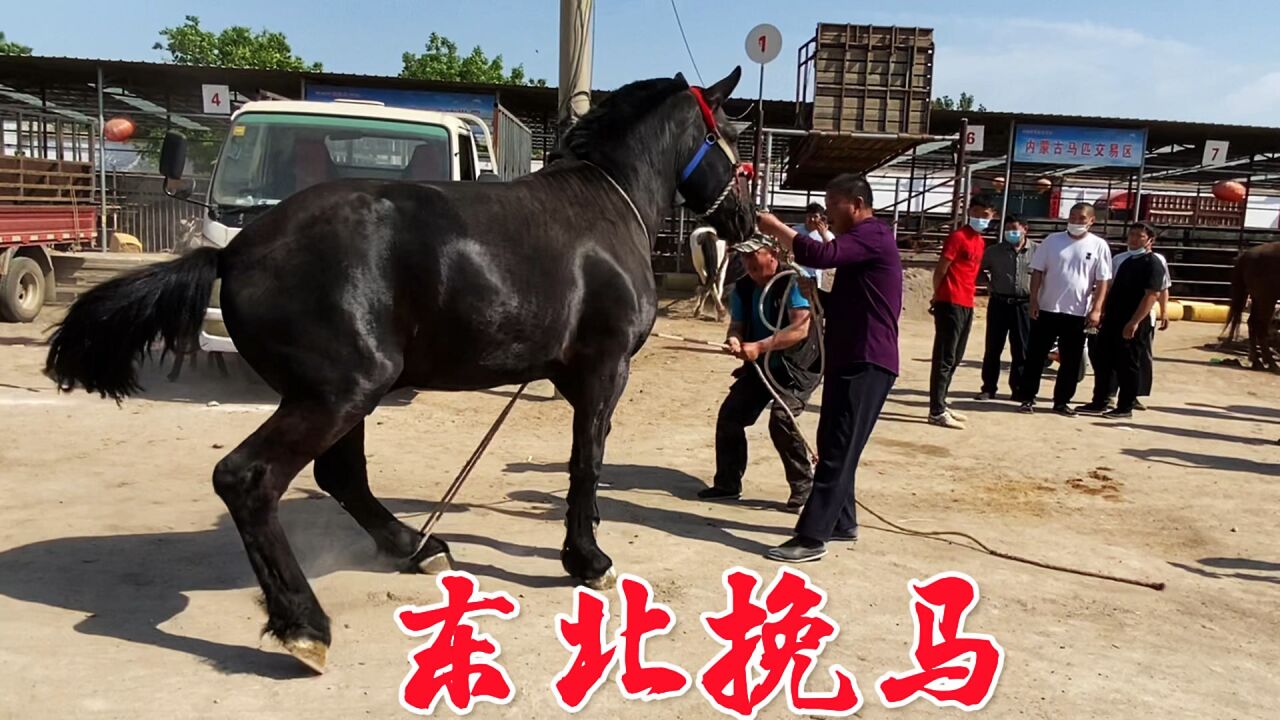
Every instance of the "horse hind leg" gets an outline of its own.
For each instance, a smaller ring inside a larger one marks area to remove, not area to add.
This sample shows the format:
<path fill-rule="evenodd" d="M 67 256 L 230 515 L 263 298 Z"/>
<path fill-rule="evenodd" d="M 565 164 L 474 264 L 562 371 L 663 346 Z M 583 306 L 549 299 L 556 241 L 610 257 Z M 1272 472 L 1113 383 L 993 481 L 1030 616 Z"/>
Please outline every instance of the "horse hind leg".
<path fill-rule="evenodd" d="M 314 471 L 317 485 L 332 496 L 373 539 L 379 552 L 395 560 L 399 569 L 404 572 L 438 573 L 449 569 L 453 566 L 447 544 L 433 536 L 418 553 L 422 535 L 395 517 L 372 493 L 368 483 L 367 464 L 364 443 L 366 423 L 362 420 L 315 460 Z"/>
<path fill-rule="evenodd" d="M 218 464 L 213 475 L 213 485 L 234 521 L 264 595 L 268 619 L 266 630 L 282 642 L 286 650 L 315 672 L 322 672 L 331 640 L 329 618 L 322 609 L 292 551 L 278 517 L 278 501 L 298 472 L 342 437 L 372 409 L 372 403 L 339 408 L 329 403 L 301 402 L 284 399 L 272 417 Z"/>
<path fill-rule="evenodd" d="M 1268 369 L 1274 372 L 1280 370 L 1277 366 L 1276 359 L 1271 347 L 1270 330 L 1277 303 L 1277 299 L 1261 300 L 1255 296 L 1253 300 L 1248 323 L 1249 347 L 1249 352 L 1251 367 L 1257 370 Z"/>

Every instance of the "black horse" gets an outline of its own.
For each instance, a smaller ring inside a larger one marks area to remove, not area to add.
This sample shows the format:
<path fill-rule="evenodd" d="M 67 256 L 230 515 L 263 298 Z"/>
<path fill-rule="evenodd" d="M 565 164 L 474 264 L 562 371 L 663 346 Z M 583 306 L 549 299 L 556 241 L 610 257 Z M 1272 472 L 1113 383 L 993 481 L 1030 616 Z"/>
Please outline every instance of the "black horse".
<path fill-rule="evenodd" d="M 265 596 L 269 630 L 301 661 L 320 671 L 331 639 L 328 620 L 300 569 L 276 515 L 278 500 L 297 473 L 313 460 L 316 482 L 358 521 L 382 551 L 402 560 L 404 568 L 432 571 L 448 568 L 447 545 L 401 523 L 369 492 L 364 449 L 364 420 L 384 395 L 400 387 L 465 391 L 549 378 L 574 409 L 566 536 L 560 558 L 569 575 L 598 589 L 612 585 L 612 560 L 596 545 L 597 487 L 611 417 L 628 377 L 630 360 L 645 342 L 656 317 L 656 289 L 649 259 L 657 227 L 679 198 L 732 242 L 746 237 L 754 224 L 754 211 L 721 107 L 740 79 L 740 68 L 707 89 L 690 87 L 683 77 L 638 81 L 618 89 L 565 135 L 560 159 L 533 175 L 508 183 L 419 184 L 375 181 L 342 181 L 319 185 L 288 198 L 244 229 L 225 249 L 204 249 L 101 285 L 80 297 L 51 338 L 46 370 L 64 391 L 80 387 L 118 400 L 138 389 L 134 363 L 159 338 L 167 350 L 179 350 L 197 334 L 217 277 L 225 325 L 244 360 L 282 396 L 279 407 L 267 421 L 215 467 L 213 487 L 229 509 Z"/>

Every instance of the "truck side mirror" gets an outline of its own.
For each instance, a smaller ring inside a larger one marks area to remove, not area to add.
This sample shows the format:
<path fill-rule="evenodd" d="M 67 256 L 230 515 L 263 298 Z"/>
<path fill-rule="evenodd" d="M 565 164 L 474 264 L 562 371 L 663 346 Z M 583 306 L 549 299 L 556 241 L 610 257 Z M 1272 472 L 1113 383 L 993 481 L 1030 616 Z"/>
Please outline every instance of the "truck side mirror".
<path fill-rule="evenodd" d="M 186 138 L 180 133 L 173 131 L 168 131 L 164 137 L 159 160 L 159 168 L 162 175 L 169 180 L 181 180 L 185 169 L 187 150 Z"/>

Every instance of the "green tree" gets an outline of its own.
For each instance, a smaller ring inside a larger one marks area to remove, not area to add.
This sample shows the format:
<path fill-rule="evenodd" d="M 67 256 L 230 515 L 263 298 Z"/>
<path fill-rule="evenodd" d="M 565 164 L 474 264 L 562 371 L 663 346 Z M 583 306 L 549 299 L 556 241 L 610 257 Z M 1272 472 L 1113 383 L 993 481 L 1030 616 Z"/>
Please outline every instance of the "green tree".
<path fill-rule="evenodd" d="M 165 42 L 156 42 L 152 49 L 168 51 L 173 63 L 182 64 L 242 68 L 319 71 L 323 66 L 319 63 L 307 63 L 294 54 L 284 34 L 264 29 L 255 34 L 248 26 L 231 26 L 217 33 L 201 28 L 198 16 L 186 16 L 184 25 L 162 29 L 159 33 Z"/>
<path fill-rule="evenodd" d="M 522 64 L 514 66 L 508 73 L 504 71 L 504 63 L 501 53 L 490 60 L 478 44 L 466 57 L 459 56 L 457 44 L 444 36 L 432 32 L 422 54 L 406 52 L 402 55 L 403 67 L 400 76 L 405 78 L 495 84 L 531 85 L 545 87 L 545 79 L 527 79 Z"/>
<path fill-rule="evenodd" d="M 180 132 L 187 138 L 187 158 L 193 176 L 207 176 L 211 174 L 224 137 L 224 133 L 210 130 L 195 130 L 179 128 Z M 150 163 L 158 164 L 166 130 L 162 127 L 154 127 L 139 137 L 135 137 L 132 142 L 140 155 Z"/>
<path fill-rule="evenodd" d="M 13 41 L 6 40 L 4 32 L 0 32 L 0 55 L 31 55 L 32 48 Z"/>
<path fill-rule="evenodd" d="M 947 95 L 932 99 L 932 107 L 939 109 L 951 110 L 984 112 L 988 109 L 983 105 L 976 103 L 976 99 L 968 93 L 962 92 L 958 101 Z"/>

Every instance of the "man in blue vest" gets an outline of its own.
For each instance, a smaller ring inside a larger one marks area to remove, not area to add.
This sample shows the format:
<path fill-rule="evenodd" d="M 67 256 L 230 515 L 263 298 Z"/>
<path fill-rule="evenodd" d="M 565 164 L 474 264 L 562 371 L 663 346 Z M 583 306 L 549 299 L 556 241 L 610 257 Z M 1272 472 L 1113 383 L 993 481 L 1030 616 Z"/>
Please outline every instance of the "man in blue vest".
<path fill-rule="evenodd" d="M 731 321 L 726 344 L 729 352 L 745 363 L 734 372 L 736 379 L 719 410 L 716 428 L 716 472 L 713 486 L 699 492 L 698 498 L 710 500 L 737 500 L 740 496 L 748 459 L 745 429 L 754 424 L 766 407 L 772 405 L 768 427 L 773 444 L 779 454 L 790 490 L 786 510 L 797 513 L 807 500 L 812 487 L 813 469 L 802 435 L 786 412 L 799 416 L 818 381 L 816 371 L 818 327 L 811 322 L 810 305 L 797 284 L 784 277 L 773 283 L 763 302 L 765 318 L 760 315 L 761 295 L 780 270 L 776 246 L 765 237 L 754 237 L 734 247 L 743 260 L 747 274 L 735 284 L 729 300 Z M 772 376 L 775 390 L 788 408 L 779 406 L 751 362 Z"/>

